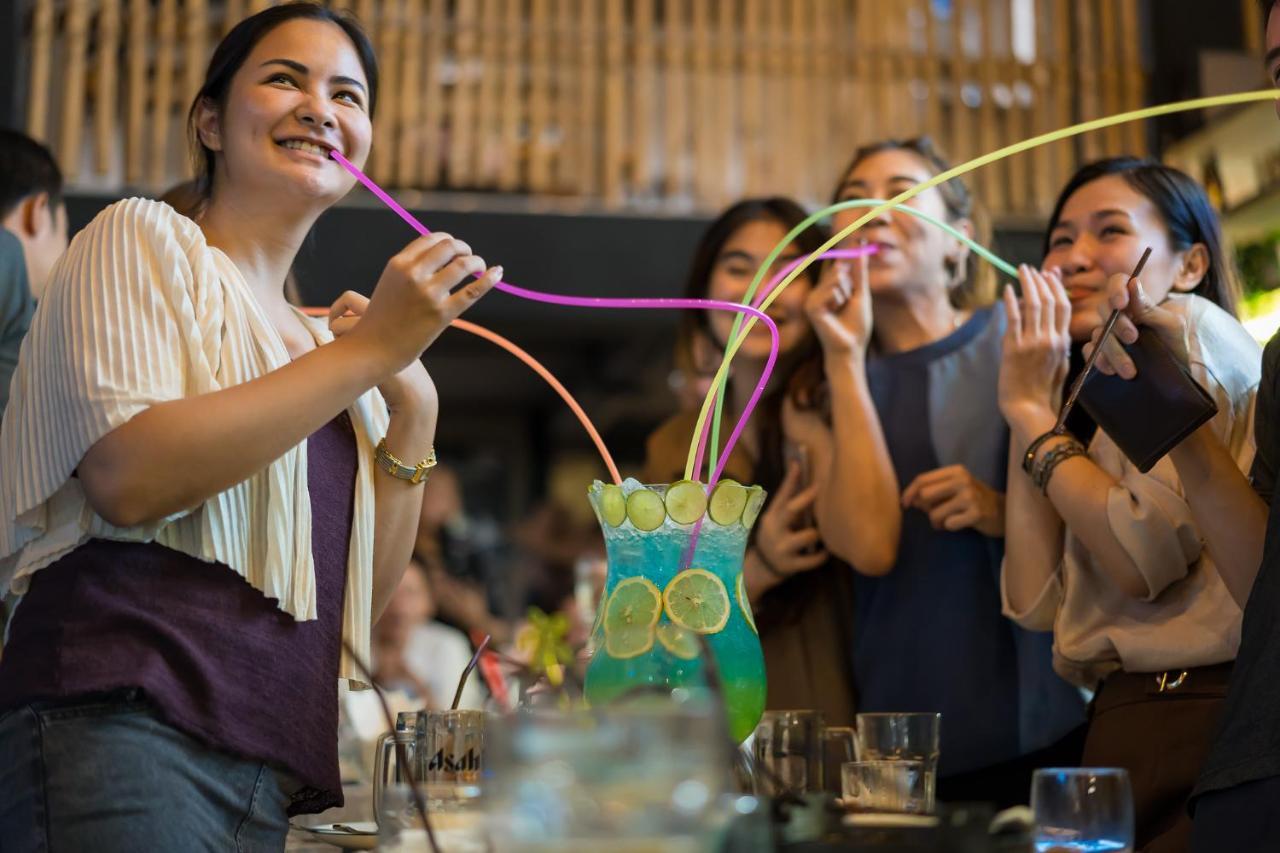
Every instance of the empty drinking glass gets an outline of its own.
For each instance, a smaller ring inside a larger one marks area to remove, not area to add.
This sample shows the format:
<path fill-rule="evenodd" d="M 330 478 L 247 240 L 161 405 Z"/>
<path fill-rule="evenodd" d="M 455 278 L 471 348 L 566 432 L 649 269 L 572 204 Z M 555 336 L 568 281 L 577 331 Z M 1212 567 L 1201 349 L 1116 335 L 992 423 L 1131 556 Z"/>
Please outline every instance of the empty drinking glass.
<path fill-rule="evenodd" d="M 1113 851 L 1127 853 L 1134 848 L 1134 816 L 1129 779 L 1126 770 L 1113 768 L 1048 768 L 1035 771 L 1031 793 L 1031 805 L 1035 818 L 1035 850 L 1039 853 L 1064 853 Z"/>
<path fill-rule="evenodd" d="M 932 803 L 927 788 L 926 770 L 923 762 L 912 760 L 879 760 L 860 762 L 846 762 L 841 769 L 844 804 L 854 811 L 868 813 L 926 814 L 932 811 Z"/>
<path fill-rule="evenodd" d="M 862 713 L 857 715 L 857 757 L 860 762 L 905 760 L 922 762 L 928 812 L 933 812 L 938 762 L 940 755 L 940 735 L 941 713 Z"/>
<path fill-rule="evenodd" d="M 754 735 L 754 759 L 757 794 L 773 796 L 782 793 L 802 794 L 819 790 L 823 782 L 823 755 L 821 743 L 822 719 L 820 712 L 811 710 L 765 711 Z"/>

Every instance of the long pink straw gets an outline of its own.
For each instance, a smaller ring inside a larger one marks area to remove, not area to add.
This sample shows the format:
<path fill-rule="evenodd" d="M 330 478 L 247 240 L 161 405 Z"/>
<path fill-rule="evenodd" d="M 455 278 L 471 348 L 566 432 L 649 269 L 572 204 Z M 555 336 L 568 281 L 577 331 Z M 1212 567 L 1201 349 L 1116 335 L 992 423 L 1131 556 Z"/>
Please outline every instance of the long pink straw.
<path fill-rule="evenodd" d="M 765 314 L 755 307 L 715 300 L 671 298 L 655 298 L 651 299 L 625 298 L 579 297 L 535 291 L 500 281 L 494 287 L 509 294 L 532 301 L 572 307 L 644 309 L 716 309 L 751 315 L 766 325 L 772 338 L 770 354 L 760 378 L 739 420 L 727 441 L 720 461 L 708 482 L 708 493 L 718 480 L 731 450 L 735 446 L 750 415 L 758 403 L 775 365 L 779 349 L 779 338 L 776 324 Z M 430 231 L 380 187 L 335 149 L 330 155 L 381 201 L 421 235 L 430 235 Z M 695 471 L 700 467 L 701 451 Z"/>

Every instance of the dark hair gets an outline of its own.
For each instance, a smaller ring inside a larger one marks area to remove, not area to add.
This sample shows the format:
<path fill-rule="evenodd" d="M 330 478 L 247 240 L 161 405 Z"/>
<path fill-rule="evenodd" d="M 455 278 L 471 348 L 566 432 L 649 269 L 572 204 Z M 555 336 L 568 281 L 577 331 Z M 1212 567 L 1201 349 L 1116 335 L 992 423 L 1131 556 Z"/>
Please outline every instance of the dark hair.
<path fill-rule="evenodd" d="M 57 208 L 62 202 L 63 178 L 55 159 L 47 147 L 17 130 L 0 129 L 0 217 L 8 216 L 22 200 L 36 193 L 43 192 L 48 193 L 50 209 Z"/>
<path fill-rule="evenodd" d="M 203 85 L 193 100 L 188 116 L 188 130 L 195 174 L 195 187 L 200 196 L 208 200 L 211 194 L 216 155 L 201 142 L 196 126 L 197 109 L 204 100 L 212 101 L 220 111 L 224 107 L 232 79 L 259 41 L 271 31 L 282 24 L 295 19 L 305 19 L 329 22 L 341 28 L 353 44 L 368 83 L 368 110 L 371 118 L 376 105 L 379 75 L 375 51 L 365 31 L 351 14 L 343 11 L 336 11 L 314 2 L 290 2 L 268 8 L 240 21 L 219 43 L 210 60 Z"/>
<path fill-rule="evenodd" d="M 1045 233 L 1041 257 L 1049 254 L 1052 231 L 1059 221 L 1065 204 L 1083 186 L 1104 177 L 1116 175 L 1122 177 L 1129 186 L 1152 202 L 1164 223 L 1170 244 L 1175 251 L 1183 251 L 1198 243 L 1205 246 L 1209 256 L 1209 267 L 1203 279 L 1192 292 L 1210 300 L 1234 316 L 1241 292 L 1234 262 L 1225 245 L 1217 215 L 1201 185 L 1181 171 L 1152 160 L 1132 157 L 1118 157 L 1102 160 L 1082 166 L 1068 182 L 1057 199 Z"/>
<path fill-rule="evenodd" d="M 776 196 L 741 200 L 723 211 L 703 232 L 689 268 L 684 291 L 687 298 L 707 298 L 715 265 L 725 245 L 738 231 L 749 223 L 763 221 L 775 222 L 789 231 L 807 218 L 807 213 L 799 204 L 788 198 Z M 780 480 L 783 473 L 781 415 L 783 391 L 789 387 L 796 369 L 813 361 L 817 348 L 816 343 L 812 339 L 795 351 L 780 355 L 770 386 L 760 404 L 754 419 L 759 428 L 761 450 L 755 473 L 756 482 L 772 490 Z M 696 336 L 705 335 L 719 348 L 723 345 L 712 336 L 708 312 L 684 312 L 677 340 L 677 366 L 687 370 L 693 366 L 693 347 Z M 790 244 L 806 255 L 816 252 L 829 236 L 822 224 L 816 223 L 801 232 Z M 809 267 L 805 274 L 811 280 L 817 269 L 816 265 Z"/>
<path fill-rule="evenodd" d="M 935 176 L 949 170 L 951 166 L 929 136 L 920 136 L 909 139 L 887 139 L 858 148 L 841 175 L 833 197 L 833 203 L 838 201 L 845 179 L 860 164 L 874 155 L 888 151 L 908 151 L 923 160 Z M 975 253 L 969 252 L 964 268 L 950 269 L 951 281 L 950 296 L 954 306 L 960 308 L 978 308 L 991 304 L 996 298 L 995 278 L 989 267 L 982 263 Z M 968 220 L 973 224 L 975 241 L 984 245 L 990 242 L 990 229 L 987 219 L 962 179 L 954 178 L 935 187 L 942 197 L 949 221 Z"/>
<path fill-rule="evenodd" d="M 803 207 L 781 196 L 773 196 L 766 199 L 745 199 L 730 206 L 707 226 L 694 251 L 694 259 L 685 278 L 685 297 L 695 301 L 706 297 L 712 282 L 712 274 L 725 243 L 745 225 L 754 222 L 776 222 L 789 232 L 808 217 Z M 683 345 L 689 345 L 693 333 L 710 334 L 710 320 L 707 311 L 689 311 L 685 316 L 680 338 Z M 819 250 L 827 236 L 826 230 L 816 223 L 799 234 L 791 244 L 807 255 Z M 811 265 L 805 274 L 812 275 L 816 267 Z"/>

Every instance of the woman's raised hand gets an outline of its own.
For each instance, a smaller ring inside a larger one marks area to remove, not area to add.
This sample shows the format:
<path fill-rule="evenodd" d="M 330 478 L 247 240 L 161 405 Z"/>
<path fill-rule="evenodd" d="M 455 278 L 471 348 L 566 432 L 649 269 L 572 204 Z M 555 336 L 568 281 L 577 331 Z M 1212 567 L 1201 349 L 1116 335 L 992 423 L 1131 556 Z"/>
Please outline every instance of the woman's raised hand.
<path fill-rule="evenodd" d="M 350 332 L 384 355 L 389 370 L 394 373 L 416 360 L 452 320 L 456 318 L 487 293 L 502 278 L 502 267 L 486 268 L 485 261 L 472 253 L 470 245 L 445 233 L 437 232 L 414 240 L 388 262 L 359 323 Z M 465 280 L 473 275 L 476 279 L 459 288 Z"/>
<path fill-rule="evenodd" d="M 1086 345 L 1086 354 L 1090 354 L 1098 345 L 1099 338 L 1112 310 L 1122 310 L 1112 333 L 1104 343 L 1095 365 L 1098 370 L 1109 375 L 1118 375 L 1125 379 L 1136 378 L 1136 368 L 1121 344 L 1133 344 L 1138 338 L 1138 326 L 1144 326 L 1152 330 L 1178 360 L 1185 365 L 1188 361 L 1187 325 L 1184 317 L 1155 303 L 1142 287 L 1141 281 L 1119 272 L 1109 278 L 1107 287 L 1108 299 L 1107 304 L 1098 308 L 1103 323 L 1093 333 L 1091 341 Z"/>
<path fill-rule="evenodd" d="M 871 338 L 873 324 L 869 286 L 868 258 L 864 255 L 851 261 L 840 259 L 825 266 L 818 284 L 806 297 L 805 306 L 806 314 L 825 352 L 830 353 L 864 353 Z"/>
<path fill-rule="evenodd" d="M 1014 296 L 1011 286 L 1006 288 L 1003 295 L 1007 316 L 998 385 L 998 399 L 1000 410 L 1012 427 L 1019 417 L 1030 415 L 1042 417 L 1048 411 L 1054 418 L 1069 365 L 1071 305 L 1057 273 L 1053 271 L 1043 273 L 1023 264 L 1019 271 L 1022 294 L 1020 300 Z"/>

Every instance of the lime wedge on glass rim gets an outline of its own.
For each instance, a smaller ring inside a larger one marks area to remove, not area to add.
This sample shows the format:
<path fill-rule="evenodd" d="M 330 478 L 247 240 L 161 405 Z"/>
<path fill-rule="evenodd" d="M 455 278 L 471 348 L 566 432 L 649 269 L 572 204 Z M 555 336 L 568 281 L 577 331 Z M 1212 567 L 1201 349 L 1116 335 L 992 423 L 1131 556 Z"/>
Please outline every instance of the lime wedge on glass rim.
<path fill-rule="evenodd" d="M 657 493 L 649 489 L 642 488 L 633 492 L 628 496 L 626 504 L 626 514 L 636 528 L 646 532 L 655 530 L 662 525 L 666 517 L 666 509 L 662 499 Z"/>
<path fill-rule="evenodd" d="M 619 527 L 626 518 L 626 498 L 621 488 L 615 484 L 606 484 L 601 487 L 597 501 L 602 519 L 611 527 Z"/>
<path fill-rule="evenodd" d="M 682 480 L 670 485 L 665 496 L 665 505 L 667 513 L 674 522 L 681 524 L 692 524 L 698 521 L 706 511 L 707 499 L 704 487 L 699 483 L 689 480 Z"/>
<path fill-rule="evenodd" d="M 747 499 L 741 520 L 743 525 L 748 528 L 752 527 L 758 518 L 765 502 L 766 494 L 762 487 L 757 485 L 749 488 Z"/>
<path fill-rule="evenodd" d="M 739 520 L 742 516 L 748 500 L 747 489 L 736 481 L 730 480 L 722 480 L 715 487 L 711 494 L 708 509 L 708 514 L 713 521 L 723 526 L 731 525 Z"/>

